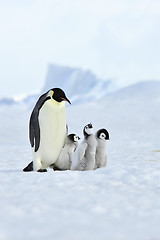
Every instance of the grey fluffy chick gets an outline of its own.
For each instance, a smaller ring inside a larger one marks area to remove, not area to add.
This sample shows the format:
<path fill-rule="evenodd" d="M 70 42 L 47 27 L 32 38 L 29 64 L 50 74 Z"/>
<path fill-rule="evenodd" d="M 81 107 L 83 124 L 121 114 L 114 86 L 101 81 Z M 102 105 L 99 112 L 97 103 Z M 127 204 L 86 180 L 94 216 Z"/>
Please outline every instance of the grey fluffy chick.
<path fill-rule="evenodd" d="M 107 130 L 105 129 L 101 129 L 99 130 L 98 130 L 96 134 L 95 133 L 97 143 L 95 159 L 95 165 L 94 169 L 101 168 L 101 167 L 105 167 L 107 163 L 106 147 L 107 141 L 108 139 L 109 141 L 109 134 Z"/>
<path fill-rule="evenodd" d="M 73 154 L 77 147 L 78 146 L 78 142 L 80 138 L 75 134 L 69 134 L 66 139 L 66 143 L 65 143 L 64 147 L 63 147 L 58 159 L 54 164 L 53 167 L 54 170 L 69 170 L 72 162 L 72 158 Z"/>
<path fill-rule="evenodd" d="M 71 167 L 71 170 L 77 170 L 81 171 L 88 170 L 93 170 L 95 165 L 95 158 L 96 144 L 96 140 L 94 135 L 93 134 L 93 128 L 92 124 L 89 124 L 85 126 L 83 130 L 84 138 L 83 142 L 79 145 L 75 152 L 73 156 Z"/>

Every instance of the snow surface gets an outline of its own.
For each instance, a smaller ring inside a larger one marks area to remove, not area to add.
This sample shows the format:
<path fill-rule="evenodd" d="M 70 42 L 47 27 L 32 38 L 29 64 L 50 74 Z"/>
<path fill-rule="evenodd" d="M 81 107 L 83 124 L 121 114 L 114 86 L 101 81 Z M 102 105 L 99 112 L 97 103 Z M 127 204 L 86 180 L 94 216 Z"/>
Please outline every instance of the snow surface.
<path fill-rule="evenodd" d="M 82 137 L 82 130 L 85 124 L 92 122 L 96 130 L 103 127 L 109 131 L 110 137 L 107 147 L 108 162 L 107 167 L 93 171 L 87 171 L 83 172 L 75 171 L 58 171 L 54 172 L 50 169 L 45 173 L 39 173 L 35 172 L 25 173 L 21 170 L 32 160 L 30 147 L 28 139 L 28 123 L 31 111 L 28 106 L 23 104 L 7 106 L 8 105 L 0 105 L 0 154 L 1 158 L 0 171 L 0 203 L 1 208 L 0 215 L 0 240 L 38 240 L 42 239 L 83 240 L 129 240 L 160 240 L 160 162 L 160 129 L 159 125 L 160 121 L 160 99 L 157 89 L 160 88 L 160 83 L 150 82 L 141 84 L 142 90 L 139 95 L 139 84 L 120 90 L 94 102 L 77 105 L 72 105 L 67 107 L 67 116 L 69 128 L 69 133 L 75 132 Z"/>

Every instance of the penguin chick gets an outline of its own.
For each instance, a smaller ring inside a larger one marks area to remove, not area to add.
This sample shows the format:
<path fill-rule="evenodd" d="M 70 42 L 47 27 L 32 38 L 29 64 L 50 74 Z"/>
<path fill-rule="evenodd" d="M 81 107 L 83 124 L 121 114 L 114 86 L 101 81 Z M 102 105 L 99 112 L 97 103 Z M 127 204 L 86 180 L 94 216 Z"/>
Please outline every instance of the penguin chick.
<path fill-rule="evenodd" d="M 97 145 L 96 150 L 95 161 L 95 165 L 94 169 L 101 168 L 101 167 L 105 167 L 107 163 L 106 147 L 107 141 L 108 139 L 109 141 L 109 134 L 107 130 L 105 129 L 102 129 L 98 130 L 95 136 L 96 136 Z"/>
<path fill-rule="evenodd" d="M 79 145 L 75 152 L 73 156 L 71 167 L 71 170 L 78 170 L 82 171 L 87 170 L 93 170 L 95 165 L 95 158 L 96 144 L 96 140 L 93 134 L 93 128 L 92 124 L 89 124 L 85 126 L 83 130 L 84 138 L 83 142 Z"/>
<path fill-rule="evenodd" d="M 25 171 L 30 171 L 34 170 L 35 171 L 44 172 L 51 165 L 56 162 L 62 149 L 64 145 L 67 134 L 66 117 L 66 109 L 65 102 L 71 103 L 66 96 L 63 90 L 59 88 L 54 88 L 40 96 L 31 114 L 29 125 L 29 138 L 33 153 L 33 161 L 27 167 L 22 170 Z"/>
<path fill-rule="evenodd" d="M 56 170 L 70 170 L 70 167 L 72 162 L 72 158 L 73 154 L 76 149 L 78 145 L 78 141 L 80 138 L 75 134 L 69 134 L 66 139 L 66 143 L 65 143 L 64 147 L 63 147 L 58 159 L 53 165 L 53 169 Z"/>

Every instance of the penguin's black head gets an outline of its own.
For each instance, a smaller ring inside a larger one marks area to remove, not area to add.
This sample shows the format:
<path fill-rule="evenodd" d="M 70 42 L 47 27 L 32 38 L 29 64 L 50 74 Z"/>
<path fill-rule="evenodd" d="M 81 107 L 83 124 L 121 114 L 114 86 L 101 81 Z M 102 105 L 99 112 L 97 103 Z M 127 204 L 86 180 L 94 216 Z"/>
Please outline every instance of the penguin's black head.
<path fill-rule="evenodd" d="M 90 124 L 88 124 L 84 127 L 83 132 L 83 133 L 85 137 L 86 138 L 93 133 L 93 126 L 90 122 Z"/>
<path fill-rule="evenodd" d="M 97 131 L 96 136 L 98 138 L 102 140 L 109 140 L 109 134 L 107 130 L 105 129 L 101 129 Z"/>
<path fill-rule="evenodd" d="M 70 105 L 71 103 L 67 97 L 66 96 L 63 90 L 59 88 L 54 88 L 49 91 L 52 91 L 52 98 L 56 101 L 58 102 L 67 101 Z"/>
<path fill-rule="evenodd" d="M 69 134 L 68 137 L 72 142 L 78 142 L 79 139 L 80 141 L 80 137 L 75 134 Z"/>

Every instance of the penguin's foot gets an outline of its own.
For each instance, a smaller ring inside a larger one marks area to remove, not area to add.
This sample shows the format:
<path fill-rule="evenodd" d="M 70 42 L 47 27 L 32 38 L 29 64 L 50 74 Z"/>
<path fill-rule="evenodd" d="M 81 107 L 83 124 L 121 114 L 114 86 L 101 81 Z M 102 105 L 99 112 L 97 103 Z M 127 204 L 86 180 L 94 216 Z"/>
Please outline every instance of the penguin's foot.
<path fill-rule="evenodd" d="M 36 172 L 47 172 L 47 169 L 40 169 Z"/>
<path fill-rule="evenodd" d="M 55 166 L 53 166 L 53 171 L 63 171 L 63 170 Z"/>
<path fill-rule="evenodd" d="M 28 166 L 24 168 L 23 171 L 26 172 L 33 171 L 33 161 L 31 162 L 27 165 Z"/>

